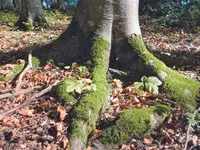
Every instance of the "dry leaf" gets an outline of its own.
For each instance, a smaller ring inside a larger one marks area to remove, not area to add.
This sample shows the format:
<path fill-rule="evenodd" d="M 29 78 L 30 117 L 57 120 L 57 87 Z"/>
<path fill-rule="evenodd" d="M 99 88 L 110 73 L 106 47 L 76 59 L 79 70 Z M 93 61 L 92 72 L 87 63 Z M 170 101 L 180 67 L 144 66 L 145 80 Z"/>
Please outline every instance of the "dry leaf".
<path fill-rule="evenodd" d="M 6 123 L 10 121 L 12 119 L 8 116 L 5 116 L 3 119 L 3 123 Z"/>
<path fill-rule="evenodd" d="M 11 71 L 9 70 L 0 70 L 0 74 L 5 75 L 9 73 Z"/>
<path fill-rule="evenodd" d="M 69 149 L 69 142 L 68 138 L 65 137 L 62 141 L 62 148 L 66 149 L 65 150 Z"/>
<path fill-rule="evenodd" d="M 131 149 L 130 145 L 127 145 L 123 144 L 120 150 L 131 150 Z"/>
<path fill-rule="evenodd" d="M 50 97 L 50 98 L 51 101 L 55 101 L 57 99 L 53 97 Z"/>
<path fill-rule="evenodd" d="M 33 114 L 34 110 L 30 110 L 29 108 L 24 108 L 18 111 L 20 115 L 27 116 L 33 116 Z"/>
<path fill-rule="evenodd" d="M 61 113 L 60 114 L 60 119 L 62 122 L 65 118 L 67 114 L 66 111 L 66 109 L 64 107 L 59 105 L 57 108 L 57 112 Z"/>
<path fill-rule="evenodd" d="M 95 129 L 94 132 L 94 137 L 97 138 L 103 136 L 104 132 L 105 131 L 101 130 Z"/>
<path fill-rule="evenodd" d="M 56 128 L 57 132 L 58 132 L 62 133 L 63 131 L 64 126 L 63 122 L 59 122 L 57 123 L 56 124 Z"/>
<path fill-rule="evenodd" d="M 92 150 L 92 147 L 88 146 L 86 150 Z"/>
<path fill-rule="evenodd" d="M 154 139 L 150 136 L 146 135 L 145 137 L 144 135 L 144 143 L 148 145 L 152 144 L 153 140 Z"/>

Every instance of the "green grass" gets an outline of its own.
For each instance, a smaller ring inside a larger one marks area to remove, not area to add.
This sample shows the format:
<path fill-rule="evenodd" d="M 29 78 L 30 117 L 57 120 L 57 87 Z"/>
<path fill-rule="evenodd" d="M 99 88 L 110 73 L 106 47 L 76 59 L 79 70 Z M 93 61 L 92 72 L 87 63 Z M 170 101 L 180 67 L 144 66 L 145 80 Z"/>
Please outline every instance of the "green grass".
<path fill-rule="evenodd" d="M 68 12 L 52 11 L 45 11 L 45 17 L 49 25 L 52 29 L 53 30 L 66 28 L 67 24 L 69 24 L 73 16 L 73 12 L 69 11 Z M 11 11 L 0 11 L 0 24 L 3 25 L 13 28 L 14 28 L 15 24 L 16 23 L 19 16 L 19 12 Z"/>

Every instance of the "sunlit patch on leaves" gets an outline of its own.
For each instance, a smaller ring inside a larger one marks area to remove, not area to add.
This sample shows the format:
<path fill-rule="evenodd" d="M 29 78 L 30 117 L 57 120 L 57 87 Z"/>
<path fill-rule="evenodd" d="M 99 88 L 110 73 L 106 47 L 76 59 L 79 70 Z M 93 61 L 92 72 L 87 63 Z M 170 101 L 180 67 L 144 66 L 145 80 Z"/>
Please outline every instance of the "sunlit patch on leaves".
<path fill-rule="evenodd" d="M 96 84 L 92 83 L 92 80 L 87 78 L 82 78 L 74 81 L 72 80 L 65 80 L 66 88 L 66 92 L 71 93 L 75 93 L 73 92 L 80 94 L 84 93 L 82 92 L 96 91 L 97 89 Z"/>

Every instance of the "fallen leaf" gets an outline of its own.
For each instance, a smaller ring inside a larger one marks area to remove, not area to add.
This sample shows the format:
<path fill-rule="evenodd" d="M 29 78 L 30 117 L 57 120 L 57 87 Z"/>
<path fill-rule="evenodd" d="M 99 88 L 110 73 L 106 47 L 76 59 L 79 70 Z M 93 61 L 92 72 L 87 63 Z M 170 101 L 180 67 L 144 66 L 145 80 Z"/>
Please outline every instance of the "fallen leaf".
<path fill-rule="evenodd" d="M 62 141 L 62 148 L 66 149 L 65 150 L 69 149 L 69 142 L 68 138 L 65 137 Z"/>
<path fill-rule="evenodd" d="M 130 145 L 127 145 L 123 144 L 120 150 L 131 150 Z"/>
<path fill-rule="evenodd" d="M 62 133 L 63 131 L 64 126 L 63 122 L 59 122 L 57 123 L 56 124 L 56 128 L 57 132 L 58 132 Z"/>
<path fill-rule="evenodd" d="M 9 70 L 0 70 L 0 74 L 5 75 L 9 73 L 11 71 Z"/>
<path fill-rule="evenodd" d="M 88 146 L 86 150 L 92 150 L 92 147 Z"/>
<path fill-rule="evenodd" d="M 65 118 L 67 114 L 66 111 L 66 109 L 64 107 L 59 105 L 57 108 L 57 113 L 58 111 L 60 115 L 60 119 L 62 122 Z"/>
<path fill-rule="evenodd" d="M 103 136 L 104 132 L 105 131 L 101 130 L 95 129 L 94 132 L 94 136 L 95 138 L 99 138 L 99 137 Z"/>
<path fill-rule="evenodd" d="M 33 116 L 33 112 L 35 111 L 28 108 L 24 108 L 20 110 L 17 112 L 21 115 L 26 116 Z"/>
<path fill-rule="evenodd" d="M 9 116 L 5 116 L 2 121 L 4 122 L 2 123 L 6 123 L 9 122 L 11 118 Z"/>
<path fill-rule="evenodd" d="M 145 137 L 144 135 L 144 144 L 150 145 L 151 143 L 152 145 L 153 139 L 151 136 L 146 135 Z"/>

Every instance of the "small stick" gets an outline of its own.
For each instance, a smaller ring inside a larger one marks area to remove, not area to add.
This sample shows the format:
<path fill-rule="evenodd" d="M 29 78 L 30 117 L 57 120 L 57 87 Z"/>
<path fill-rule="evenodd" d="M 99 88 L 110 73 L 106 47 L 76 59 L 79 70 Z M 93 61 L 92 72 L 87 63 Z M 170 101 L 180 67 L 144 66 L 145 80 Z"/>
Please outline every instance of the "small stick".
<path fill-rule="evenodd" d="M 0 95 L 0 99 L 8 98 L 13 97 L 20 95 L 29 93 L 35 90 L 35 89 L 39 89 L 42 87 L 40 86 L 37 86 L 33 87 L 26 89 L 21 90 L 14 93 L 8 93 L 2 94 Z"/>
<path fill-rule="evenodd" d="M 22 79 L 28 70 L 32 68 L 32 50 L 30 50 L 28 56 L 28 64 L 24 70 L 23 70 L 19 76 L 19 78 L 16 86 L 14 90 L 14 91 L 18 91 L 20 88 L 22 81 Z"/>
<path fill-rule="evenodd" d="M 58 84 L 59 82 L 60 81 L 56 81 L 56 82 L 40 92 L 34 95 L 28 100 L 19 105 L 12 109 L 8 111 L 1 114 L 0 115 L 0 120 L 3 120 L 4 117 L 10 115 L 14 113 L 18 110 L 26 106 L 31 103 L 34 99 L 40 97 L 45 94 L 52 90 L 52 88 Z"/>
<path fill-rule="evenodd" d="M 188 143 L 189 141 L 190 131 L 191 127 L 191 123 L 190 122 L 187 130 L 186 139 L 184 150 L 187 150 Z M 200 111 L 200 108 L 199 108 L 194 111 L 194 115 L 196 115 L 197 112 Z"/>

